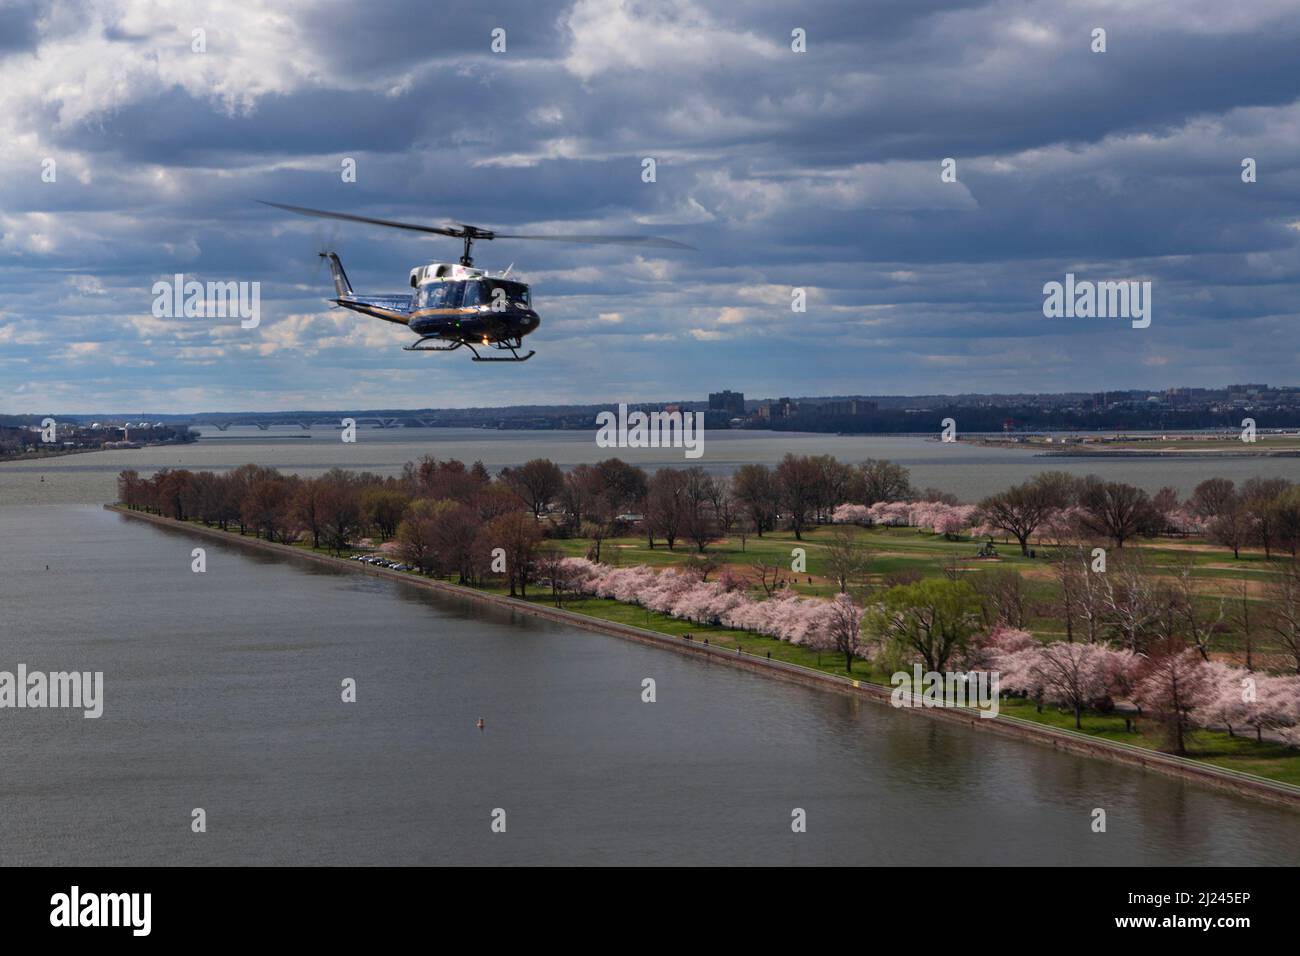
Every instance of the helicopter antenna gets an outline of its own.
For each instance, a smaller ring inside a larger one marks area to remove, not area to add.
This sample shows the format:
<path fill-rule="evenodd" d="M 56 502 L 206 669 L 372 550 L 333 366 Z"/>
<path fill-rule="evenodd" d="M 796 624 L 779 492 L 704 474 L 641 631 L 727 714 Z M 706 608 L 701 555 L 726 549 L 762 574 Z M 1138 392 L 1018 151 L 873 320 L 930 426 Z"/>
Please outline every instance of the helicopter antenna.
<path fill-rule="evenodd" d="M 507 277 L 513 267 L 513 261 L 500 275 L 501 279 Z"/>
<path fill-rule="evenodd" d="M 387 227 L 457 238 L 463 240 L 463 252 L 459 262 L 466 267 L 472 266 L 472 245 L 475 240 L 519 239 L 597 244 L 626 245 L 654 248 L 694 250 L 692 246 L 663 237 L 630 235 L 518 234 L 501 233 L 464 223 L 452 222 L 439 226 L 414 224 L 257 200 L 263 204 L 302 215 L 378 225 Z"/>

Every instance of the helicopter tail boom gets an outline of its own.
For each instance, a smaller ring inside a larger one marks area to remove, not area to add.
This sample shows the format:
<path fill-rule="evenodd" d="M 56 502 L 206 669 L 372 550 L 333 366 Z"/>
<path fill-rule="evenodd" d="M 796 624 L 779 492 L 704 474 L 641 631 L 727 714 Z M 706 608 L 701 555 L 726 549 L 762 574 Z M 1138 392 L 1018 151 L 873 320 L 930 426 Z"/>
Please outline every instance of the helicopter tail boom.
<path fill-rule="evenodd" d="M 320 252 L 320 258 L 327 259 L 338 298 L 349 297 L 353 295 L 353 291 L 342 265 L 338 255 L 333 252 Z"/>

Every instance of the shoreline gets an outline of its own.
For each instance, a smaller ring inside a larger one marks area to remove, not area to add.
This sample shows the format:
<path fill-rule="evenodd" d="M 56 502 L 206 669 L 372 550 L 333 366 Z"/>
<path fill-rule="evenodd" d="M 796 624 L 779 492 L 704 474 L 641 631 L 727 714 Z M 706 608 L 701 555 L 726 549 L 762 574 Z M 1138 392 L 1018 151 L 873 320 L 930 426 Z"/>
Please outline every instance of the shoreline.
<path fill-rule="evenodd" d="M 1151 449 L 1102 447 L 1088 448 L 1077 445 L 1063 448 L 1051 448 L 1041 443 L 1018 443 L 981 439 L 959 439 L 960 443 L 975 447 L 1004 449 L 1024 452 L 1035 458 L 1086 459 L 1167 459 L 1200 460 L 1294 458 L 1300 457 L 1300 449 L 1288 448 L 1241 450 L 1218 448 L 1200 450 L 1187 448 L 1177 449 Z"/>
<path fill-rule="evenodd" d="M 1204 460 L 1274 458 L 1300 458 L 1300 450 L 1268 450 L 1253 452 L 1239 452 L 1223 450 L 1196 451 L 1192 450 L 1146 451 L 1121 449 L 1106 451 L 1046 451 L 1034 452 L 1035 458 L 1094 459 L 1157 459 L 1164 458 Z"/>
<path fill-rule="evenodd" d="M 141 444 L 136 448 L 108 448 L 102 447 L 59 449 L 49 449 L 36 454 L 29 454 L 13 456 L 6 456 L 0 455 L 0 465 L 43 461 L 79 455 L 111 451 L 136 450 L 142 451 L 175 446 L 183 446 L 197 444 L 198 438 L 190 442 L 162 442 Z"/>
<path fill-rule="evenodd" d="M 103 509 L 161 527 L 338 568 L 381 577 L 526 614 L 590 631 L 654 646 L 784 680 L 892 706 L 889 687 L 822 672 L 799 665 L 675 638 L 657 631 L 609 621 L 568 610 L 319 553 L 131 509 L 115 504 L 104 504 Z M 1092 757 L 1146 769 L 1274 804 L 1300 809 L 1300 787 L 1195 761 L 1008 716 L 982 718 L 976 711 L 951 708 L 914 707 L 905 709 L 935 719 L 967 724 L 1078 755 Z"/>

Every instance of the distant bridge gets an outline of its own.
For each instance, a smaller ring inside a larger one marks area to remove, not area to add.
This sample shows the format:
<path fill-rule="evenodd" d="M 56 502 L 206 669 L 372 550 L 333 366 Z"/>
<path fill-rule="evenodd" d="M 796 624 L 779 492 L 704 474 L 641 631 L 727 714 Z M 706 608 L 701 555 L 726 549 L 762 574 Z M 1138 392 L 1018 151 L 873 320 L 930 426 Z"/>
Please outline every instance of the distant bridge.
<path fill-rule="evenodd" d="M 196 419 L 188 423 L 191 427 L 202 425 L 215 427 L 219 431 L 223 432 L 234 426 L 253 426 L 265 432 L 272 427 L 286 427 L 297 426 L 306 431 L 316 427 L 340 428 L 344 417 L 351 418 L 358 427 L 397 428 L 412 424 L 422 427 L 435 427 L 435 420 L 411 417 L 351 416 L 340 416 L 327 418 L 226 418 Z"/>

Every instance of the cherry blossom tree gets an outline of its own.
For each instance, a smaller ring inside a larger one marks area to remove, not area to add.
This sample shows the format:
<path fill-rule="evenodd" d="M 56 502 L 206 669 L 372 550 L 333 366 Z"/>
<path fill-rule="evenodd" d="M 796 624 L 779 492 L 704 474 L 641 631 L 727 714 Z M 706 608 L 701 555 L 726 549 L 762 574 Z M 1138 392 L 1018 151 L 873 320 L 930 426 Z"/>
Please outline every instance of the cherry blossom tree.
<path fill-rule="evenodd" d="M 1100 701 L 1112 699 L 1123 685 L 1134 656 L 1131 651 L 1115 651 L 1103 644 L 1080 644 L 1058 642 L 1042 646 L 1031 665 L 1040 673 L 1044 699 L 1047 703 L 1073 712 L 1076 729 L 1082 729 L 1081 717 L 1084 709 Z"/>
<path fill-rule="evenodd" d="M 845 593 L 839 593 L 826 606 L 825 632 L 833 646 L 844 656 L 846 672 L 851 673 L 853 659 L 862 655 L 864 640 L 862 629 L 864 610 L 860 607 Z"/>
<path fill-rule="evenodd" d="M 869 507 L 858 504 L 841 504 L 832 511 L 832 522 L 839 524 L 851 524 L 868 525 L 872 524 L 872 520 Z"/>
<path fill-rule="evenodd" d="M 1186 735 L 1193 725 L 1193 713 L 1206 699 L 1205 685 L 1209 676 L 1204 669 L 1204 661 L 1197 652 L 1176 641 L 1167 641 L 1152 648 L 1134 692 L 1134 701 L 1166 729 L 1167 747 L 1173 754 L 1186 755 Z"/>

